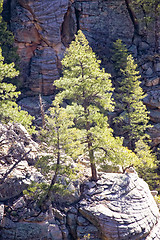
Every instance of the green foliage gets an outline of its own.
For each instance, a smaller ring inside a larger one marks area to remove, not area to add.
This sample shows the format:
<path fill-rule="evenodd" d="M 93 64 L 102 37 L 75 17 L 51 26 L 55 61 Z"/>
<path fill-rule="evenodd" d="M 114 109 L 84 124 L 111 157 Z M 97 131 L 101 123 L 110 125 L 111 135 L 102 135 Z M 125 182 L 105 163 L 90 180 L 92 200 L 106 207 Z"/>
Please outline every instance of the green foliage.
<path fill-rule="evenodd" d="M 45 183 L 46 182 L 38 183 L 33 181 L 28 187 L 27 189 L 23 191 L 23 194 L 36 201 L 37 201 L 40 205 L 43 200 L 49 187 L 49 184 Z"/>
<path fill-rule="evenodd" d="M 3 0 L 0 0 L 0 16 L 3 10 Z M 0 17 L 0 21 L 2 19 L 1 15 Z"/>
<path fill-rule="evenodd" d="M 143 178 L 148 184 L 151 190 L 155 190 L 155 188 L 158 192 L 160 189 L 159 183 L 160 179 L 159 175 L 157 173 L 157 161 L 156 157 L 152 152 L 150 148 L 146 142 L 145 143 L 144 139 L 140 139 L 136 144 L 135 152 L 139 159 L 141 160 L 136 169 L 138 173 L 139 177 Z"/>
<path fill-rule="evenodd" d="M 0 16 L 0 47 L 2 50 L 2 51 L 4 58 L 4 62 L 9 64 L 10 63 L 14 62 L 16 70 L 17 69 L 19 69 L 18 65 L 19 61 L 19 56 L 17 53 L 17 49 L 18 48 L 14 47 L 14 37 L 11 31 L 8 30 L 7 24 L 2 18 L 2 16 Z M 15 76 L 3 76 L 6 78 L 10 78 L 8 80 L 16 83 L 18 87 L 19 83 L 20 84 L 17 79 L 18 78 L 15 78 L 17 75 Z M 1 15 L 3 8 L 3 0 L 1 0 L 0 3 L 0 15 Z M 14 82 L 12 79 L 14 78 Z M 6 79 L 4 80 L 6 81 Z"/>
<path fill-rule="evenodd" d="M 155 201 L 160 211 L 160 195 L 156 196 L 154 196 Z"/>
<path fill-rule="evenodd" d="M 143 178 L 145 182 L 149 185 L 150 189 L 151 190 L 155 190 L 160 191 L 160 187 L 159 183 L 160 181 L 160 177 L 157 173 L 157 169 L 156 168 L 158 167 L 149 167 L 145 164 L 145 165 L 141 166 L 143 165 L 138 166 L 136 169 L 137 172 L 139 177 Z"/>
<path fill-rule="evenodd" d="M 153 22 L 153 21 L 155 18 L 158 13 L 159 15 L 160 9 L 160 4 L 158 0 L 132 0 L 131 3 L 133 7 L 137 11 L 141 9 L 142 10 L 143 10 L 144 15 L 144 19 L 142 20 L 145 20 L 147 24 L 148 23 Z"/>
<path fill-rule="evenodd" d="M 78 129 L 73 128 L 74 124 L 74 117 L 73 113 L 69 111 L 69 112 L 64 108 L 60 106 L 58 100 L 57 102 L 57 98 L 53 103 L 53 108 L 52 106 L 49 110 L 49 115 L 45 115 L 45 128 L 41 130 L 40 139 L 47 144 L 48 152 L 52 151 L 54 152 L 54 156 L 58 156 L 56 155 L 60 154 L 60 159 L 62 155 L 65 157 L 65 153 L 72 157 L 76 159 L 77 155 L 75 155 L 75 151 L 78 147 L 79 143 L 77 135 L 78 133 Z"/>
<path fill-rule="evenodd" d="M 143 167 L 145 165 L 151 168 L 154 168 L 156 165 L 156 157 L 152 152 L 150 148 L 146 142 L 142 139 L 141 139 L 137 141 L 135 145 L 136 145 L 135 152 L 139 159 L 141 159 L 141 162 L 142 166 L 139 165 L 139 167 Z"/>
<path fill-rule="evenodd" d="M 16 68 L 18 67 L 19 57 L 16 51 L 17 51 L 17 48 L 13 47 L 14 42 L 14 38 L 12 32 L 10 32 L 7 28 L 7 24 L 3 19 L 0 23 L 0 47 L 2 48 L 2 52 L 5 59 L 5 62 L 9 64 L 9 63 L 14 62 L 16 66 Z"/>
<path fill-rule="evenodd" d="M 123 44 L 121 39 L 117 39 L 116 42 L 113 43 L 113 47 L 112 54 L 113 52 L 112 59 L 113 63 L 114 61 L 114 67 L 118 75 L 121 75 L 121 73 L 120 69 L 124 69 L 123 70 L 126 68 L 128 53 L 126 46 Z"/>
<path fill-rule="evenodd" d="M 139 82 L 140 77 L 139 73 L 136 69 L 138 65 L 134 63 L 133 57 L 127 53 L 127 49 L 125 47 L 120 40 L 117 40 L 114 45 L 115 49 L 114 48 L 115 56 L 112 58 L 116 61 L 116 57 L 118 54 L 118 62 L 119 63 L 115 62 L 117 72 L 119 77 L 119 71 L 121 76 L 118 80 L 117 85 L 117 93 L 115 93 L 115 98 L 120 114 L 115 120 L 126 135 L 129 141 L 129 147 L 133 148 L 136 141 L 143 137 L 147 128 L 152 127 L 148 123 L 149 119 L 147 110 L 145 106 L 142 101 L 145 96 L 141 87 L 140 86 L 140 80 Z M 122 54 L 122 63 L 121 65 L 120 57 Z M 124 63 L 126 57 L 126 66 Z M 124 48 L 125 48 L 125 52 L 123 54 Z"/>
<path fill-rule="evenodd" d="M 57 192 L 62 194 L 66 194 L 67 188 L 70 181 L 67 183 L 68 177 L 70 180 L 74 179 L 76 170 L 75 168 L 71 167 L 71 159 L 68 155 L 75 157 L 75 150 L 79 144 L 77 138 L 77 131 L 73 127 L 74 124 L 73 119 L 73 115 L 68 113 L 65 109 L 60 106 L 58 100 L 53 101 L 53 106 L 49 110 L 49 116 L 45 115 L 45 128 L 41 130 L 40 137 L 42 144 L 42 148 L 44 149 L 45 155 L 41 156 L 39 160 L 36 165 L 37 169 L 41 171 L 41 173 L 51 180 L 49 188 L 46 194 L 46 199 L 51 197 L 51 191 Z M 63 178 L 63 184 L 61 181 Z M 65 185 L 64 182 L 64 177 L 65 179 Z"/>
<path fill-rule="evenodd" d="M 154 51 L 157 52 L 158 52 L 158 48 L 159 44 L 158 43 L 159 29 L 158 25 L 159 19 L 160 9 L 160 5 L 159 0 L 131 0 L 130 2 L 130 6 L 132 10 L 133 13 L 134 11 L 134 15 L 137 21 L 139 32 L 140 34 L 145 35 L 146 35 L 146 31 L 152 32 L 152 35 L 153 33 L 155 39 L 153 44 L 155 44 L 155 48 Z"/>
<path fill-rule="evenodd" d="M 156 157 L 152 152 L 149 146 L 149 137 L 146 133 L 146 131 L 150 126 L 148 122 L 149 121 L 148 112 L 145 105 L 143 103 L 143 99 L 145 96 L 141 87 L 140 86 L 140 76 L 137 70 L 137 64 L 135 64 L 132 56 L 127 52 L 127 48 L 123 45 L 121 40 L 117 40 L 114 44 L 114 51 L 113 61 L 115 61 L 115 66 L 116 74 L 115 79 L 117 80 L 115 85 L 117 90 L 115 93 L 115 97 L 119 114 L 115 119 L 116 127 L 118 129 L 117 132 L 119 132 L 119 136 L 125 136 L 125 144 L 128 148 L 133 150 L 135 152 L 135 156 L 133 156 L 133 153 L 129 154 L 128 157 L 132 156 L 134 160 L 133 162 L 136 169 L 140 177 L 142 177 L 147 181 L 151 188 L 153 188 L 154 184 L 152 180 L 154 176 L 155 172 L 156 164 Z M 122 57 L 122 64 L 121 61 L 121 55 Z M 125 57 L 126 59 L 126 65 L 125 62 Z"/>
<path fill-rule="evenodd" d="M 14 67 L 14 63 L 9 63 L 11 64 L 4 63 L 4 58 L 2 55 L 2 51 L 0 48 L 0 121 L 5 122 L 3 123 L 12 122 L 16 122 L 20 123 L 25 126 L 27 130 L 31 133 L 35 132 L 34 127 L 31 127 L 32 123 L 33 117 L 29 115 L 26 111 L 22 111 L 20 107 L 15 102 L 20 93 L 21 92 L 16 92 L 16 88 L 14 85 L 3 82 L 4 78 L 7 77 L 12 78 L 19 75 L 19 71 L 16 71 Z"/>
<path fill-rule="evenodd" d="M 78 35 L 75 36 L 75 41 L 72 42 L 66 52 L 64 59 L 62 60 L 63 72 L 63 77 L 53 83 L 60 89 L 63 90 L 58 94 L 57 99 L 62 102 L 64 98 L 72 101 L 72 105 L 67 107 L 67 111 L 72 112 L 75 118 L 76 124 L 76 128 L 78 128 L 80 132 L 81 138 L 81 144 L 84 145 L 83 149 L 88 153 L 91 164 L 92 178 L 96 178 L 96 172 L 95 163 L 94 152 L 97 147 L 100 136 L 99 132 L 104 130 L 104 127 L 110 133 L 109 127 L 107 123 L 107 117 L 105 117 L 101 111 L 103 109 L 113 110 L 113 106 L 112 95 L 113 90 L 110 78 L 110 75 L 100 68 L 100 61 L 96 59 L 96 57 L 89 45 L 87 40 L 82 32 L 78 30 Z"/>

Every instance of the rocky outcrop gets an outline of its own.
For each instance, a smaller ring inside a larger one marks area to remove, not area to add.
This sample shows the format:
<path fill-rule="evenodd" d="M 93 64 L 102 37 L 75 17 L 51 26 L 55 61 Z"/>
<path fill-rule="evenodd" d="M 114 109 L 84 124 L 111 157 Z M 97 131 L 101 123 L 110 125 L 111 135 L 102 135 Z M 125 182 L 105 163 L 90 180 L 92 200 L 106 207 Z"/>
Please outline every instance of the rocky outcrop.
<path fill-rule="evenodd" d="M 1 122 L 0 127 L 0 181 L 0 240 L 38 240 L 36 239 L 57 240 L 84 239 L 88 237 L 93 240 L 118 240 L 133 239 L 156 240 L 160 239 L 160 219 L 159 211 L 146 183 L 138 177 L 137 172 L 123 174 L 99 173 L 99 180 L 96 182 L 85 181 L 80 187 L 80 181 L 71 182 L 66 189 L 72 193 L 62 196 L 54 193 L 52 203 L 48 202 L 44 213 L 32 196 L 24 195 L 23 192 L 32 182 L 42 183 L 47 182 L 43 176 L 32 166 L 34 163 L 38 154 L 38 144 L 33 141 L 30 136 L 22 126 L 18 124 L 13 124 L 3 125 Z M 89 176 L 86 165 L 83 174 Z"/>
<path fill-rule="evenodd" d="M 21 64 L 23 69 L 22 76 L 27 85 L 34 91 L 46 94 L 53 93 L 53 81 L 58 78 L 61 70 L 60 59 L 61 61 L 65 49 L 73 39 L 77 29 L 81 29 L 85 34 L 90 44 L 99 57 L 103 60 L 103 64 L 107 67 L 108 59 L 111 54 L 110 50 L 113 42 L 118 38 L 122 39 L 139 63 L 140 69 L 145 81 L 146 86 L 151 87 L 159 84 L 160 68 L 160 60 L 158 55 L 160 48 L 158 27 L 160 23 L 158 16 L 152 16 L 153 20 L 149 25 L 144 21 L 140 21 L 135 24 L 131 15 L 132 12 L 128 6 L 127 1 L 121 0 L 112 0 L 108 1 L 96 0 L 92 1 L 78 0 L 64 0 L 60 1 L 54 0 L 33 1 L 33 0 L 28 1 L 22 0 L 14 1 L 10 1 L 5 0 L 5 8 L 10 5 L 11 23 L 11 29 L 14 33 L 16 45 L 18 46 L 18 51 L 21 57 Z M 144 11 L 134 9 L 137 19 L 143 19 L 144 15 Z"/>
<path fill-rule="evenodd" d="M 96 185 L 88 184 L 85 185 L 85 199 L 80 202 L 79 207 L 79 211 L 83 217 L 93 224 L 97 228 L 99 232 L 99 238 L 105 240 L 109 240 L 142 239 L 160 239 L 160 216 L 159 211 L 152 196 L 146 183 L 142 179 L 138 178 L 137 173 L 123 174 L 114 174 L 110 173 L 108 174 L 103 174 L 100 179 L 97 181 Z"/>
<path fill-rule="evenodd" d="M 21 58 L 22 78 L 23 86 L 29 86 L 32 91 L 37 92 L 41 92 L 46 95 L 53 93 L 54 89 L 53 84 L 54 80 L 60 76 L 61 70 L 61 61 L 65 49 L 74 38 L 74 35 L 79 28 L 83 30 L 91 45 L 96 52 L 102 59 L 106 59 L 109 53 L 109 49 L 113 41 L 118 38 L 122 38 L 128 45 L 131 45 L 134 29 L 124 1 L 110 1 L 108 2 L 100 0 L 94 1 L 76 1 L 65 0 L 61 1 L 55 0 L 32 1 L 19 0 L 17 1 L 11 0 L 11 30 L 13 31 L 15 38 L 15 43 L 18 48 L 18 52 Z M 123 24 L 120 23 L 123 18 Z"/>
<path fill-rule="evenodd" d="M 17 123 L 13 124 L 9 123 L 5 125 L 0 122 L 0 163 L 6 165 L 4 164 L 9 164 L 14 163 L 15 159 L 16 160 L 18 161 L 22 159 L 27 161 L 28 163 L 33 165 L 35 162 L 37 157 L 38 147 L 39 147 L 37 143 L 33 141 L 31 137 L 26 130 L 22 125 Z"/>
<path fill-rule="evenodd" d="M 38 150 L 38 144 L 35 143 L 27 132 L 24 127 L 19 124 L 8 124 L 7 126 L 1 123 L 0 124 L 0 202 L 5 200 L 11 199 L 20 195 L 26 187 L 32 183 L 32 181 L 40 182 L 44 181 L 44 177 L 38 172 L 36 170 L 33 166 L 28 166 L 31 165 L 36 161 Z"/>
<path fill-rule="evenodd" d="M 62 232 L 57 224 L 52 210 L 49 210 L 45 213 L 40 213 L 40 209 L 27 205 L 27 201 L 26 203 L 23 198 L 21 198 L 14 202 L 12 206 L 8 207 L 7 205 L 5 208 L 5 215 L 7 216 L 4 216 L 1 224 L 0 233 L 0 239 L 5 240 L 15 240 L 13 239 L 20 240 L 38 240 L 36 239 L 43 240 L 43 239 L 50 240 L 62 240 Z M 0 211 L 3 212 L 3 208 L 0 208 Z"/>
<path fill-rule="evenodd" d="M 3 188 L 7 181 L 0 185 L 0 240 L 35 240 L 39 239 L 54 240 L 65 240 L 76 239 L 83 240 L 88 238 L 92 240 L 123 240 L 127 239 L 144 240 L 156 240 L 160 239 L 160 215 L 159 210 L 149 189 L 147 184 L 143 180 L 139 178 L 136 172 L 122 174 L 114 173 L 99 173 L 99 179 L 97 182 L 86 181 L 81 187 L 81 197 L 76 199 L 75 203 L 71 202 L 65 195 L 61 206 L 55 197 L 52 202 L 47 202 L 48 210 L 44 211 L 37 205 L 36 201 L 29 196 L 20 194 L 20 187 L 16 184 L 21 176 L 22 187 L 26 178 L 26 186 L 31 178 L 37 182 L 44 180 L 41 178 L 34 179 L 35 173 L 25 165 L 19 169 L 17 175 L 10 176 L 8 181 L 12 182 L 13 176 L 15 180 L 15 185 L 11 184 L 13 190 L 5 185 L 6 193 L 6 197 L 1 193 L 4 193 Z M 7 195 L 7 190 L 13 194 L 14 195 Z M 14 192 L 17 188 L 17 194 Z M 76 189 L 78 192 L 79 185 Z M 25 179 L 24 172 L 26 173 Z"/>

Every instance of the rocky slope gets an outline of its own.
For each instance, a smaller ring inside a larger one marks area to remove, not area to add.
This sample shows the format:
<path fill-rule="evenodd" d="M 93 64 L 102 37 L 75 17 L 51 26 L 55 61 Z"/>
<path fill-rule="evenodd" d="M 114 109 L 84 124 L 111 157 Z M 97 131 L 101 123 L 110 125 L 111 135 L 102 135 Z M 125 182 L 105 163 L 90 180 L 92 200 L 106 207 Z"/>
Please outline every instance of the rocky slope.
<path fill-rule="evenodd" d="M 106 173 L 98 172 L 99 178 L 97 182 L 86 180 L 80 185 L 80 180 L 76 180 L 74 184 L 70 183 L 70 188 L 71 192 L 64 196 L 53 195 L 53 201 L 48 203 L 43 208 L 38 205 L 34 198 L 23 194 L 23 191 L 34 181 L 38 183 L 46 182 L 45 178 L 35 169 L 33 165 L 38 154 L 38 145 L 32 140 L 23 127 L 16 124 L 7 126 L 0 124 L 0 240 L 72 240 L 84 240 L 88 237 L 92 240 L 156 240 L 160 239 L 160 215 L 159 210 L 149 189 L 147 184 L 141 179 L 133 169 L 128 169 L 126 173 Z"/>

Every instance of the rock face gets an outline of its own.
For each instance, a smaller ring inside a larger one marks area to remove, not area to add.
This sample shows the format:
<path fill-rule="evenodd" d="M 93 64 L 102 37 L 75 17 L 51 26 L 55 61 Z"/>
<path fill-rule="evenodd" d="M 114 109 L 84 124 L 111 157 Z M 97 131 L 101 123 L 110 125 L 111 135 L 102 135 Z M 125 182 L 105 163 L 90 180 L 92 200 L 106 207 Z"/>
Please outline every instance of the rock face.
<path fill-rule="evenodd" d="M 134 33 L 133 25 L 131 21 L 124 1 L 105 1 L 99 0 L 95 1 L 63 0 L 62 1 L 56 0 L 39 0 L 35 1 L 17 0 L 19 1 L 11 0 L 11 30 L 13 31 L 15 38 L 15 43 L 18 48 L 18 52 L 21 58 L 22 77 L 24 86 L 29 86 L 32 91 L 37 92 L 41 92 L 46 95 L 53 93 L 54 89 L 53 84 L 54 80 L 60 76 L 61 70 L 61 62 L 65 49 L 74 37 L 74 35 L 79 28 L 83 30 L 91 45 L 100 57 L 105 59 L 108 55 L 111 44 L 116 38 L 122 38 L 126 43 L 131 45 L 132 38 Z M 120 24 L 122 19 L 123 19 L 124 24 Z"/>
<path fill-rule="evenodd" d="M 63 35 L 63 41 L 70 41 L 70 38 L 73 39 L 73 36 L 76 30 L 74 27 L 75 23 L 73 18 L 71 15 L 72 10 L 69 6 L 68 0 L 61 0 L 63 1 L 55 0 L 47 0 L 30 1 L 20 0 L 16 1 L 12 0 L 11 3 L 11 30 L 13 31 L 15 38 L 15 43 L 18 48 L 18 52 L 21 58 L 22 77 L 24 86 L 29 86 L 32 91 L 37 92 L 41 92 L 46 95 L 53 93 L 54 88 L 53 85 L 54 80 L 58 78 L 61 70 L 61 66 L 60 61 L 62 59 L 65 48 L 62 42 L 61 35 Z M 68 38 L 63 32 L 63 24 L 65 16 L 69 16 L 69 20 L 67 17 L 68 24 L 72 24 Z"/>

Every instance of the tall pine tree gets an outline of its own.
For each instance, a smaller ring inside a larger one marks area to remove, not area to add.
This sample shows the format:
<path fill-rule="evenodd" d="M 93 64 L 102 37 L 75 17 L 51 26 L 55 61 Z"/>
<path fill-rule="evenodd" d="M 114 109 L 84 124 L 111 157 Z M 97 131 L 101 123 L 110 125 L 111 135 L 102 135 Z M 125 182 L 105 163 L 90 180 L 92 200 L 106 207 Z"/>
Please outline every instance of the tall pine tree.
<path fill-rule="evenodd" d="M 100 141 L 102 141 L 102 137 L 99 133 L 105 133 L 109 136 L 111 136 L 111 131 L 107 123 L 107 117 L 104 116 L 101 110 L 106 109 L 113 110 L 112 94 L 113 90 L 110 78 L 110 75 L 100 68 L 100 61 L 96 59 L 96 57 L 82 31 L 78 31 L 78 35 L 75 36 L 75 41 L 73 41 L 67 50 L 64 59 L 62 60 L 63 70 L 63 77 L 53 83 L 59 88 L 63 90 L 56 96 L 61 100 L 66 99 L 72 101 L 72 105 L 67 108 L 74 113 L 75 117 L 76 127 L 80 129 L 82 136 L 81 143 L 85 144 L 85 148 L 88 154 L 90 161 L 92 176 L 92 180 L 97 180 L 97 175 L 95 159 L 95 152 L 99 145 Z"/>
<path fill-rule="evenodd" d="M 127 145 L 130 149 L 134 150 L 135 146 L 135 142 L 145 137 L 145 132 L 150 125 L 148 123 L 149 119 L 148 114 L 146 107 L 143 102 L 145 95 L 140 85 L 140 78 L 139 71 L 137 71 L 137 64 L 135 64 L 133 57 L 128 53 L 126 47 L 123 45 L 121 40 L 117 40 L 114 44 L 114 50 L 113 59 L 115 66 L 116 73 L 115 80 L 116 89 L 115 98 L 117 105 L 119 116 L 116 118 L 117 126 L 116 126 L 121 134 L 124 134 L 128 141 Z"/>

